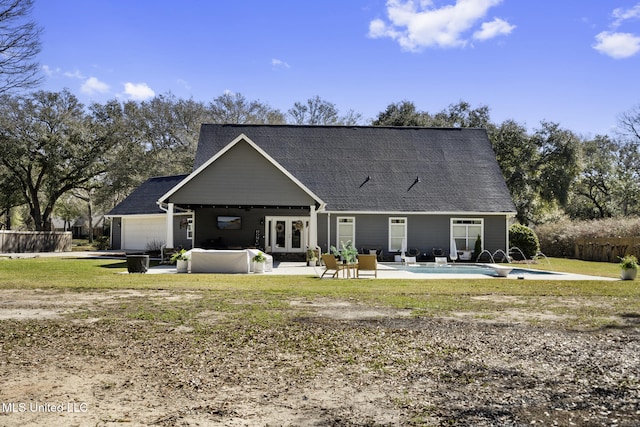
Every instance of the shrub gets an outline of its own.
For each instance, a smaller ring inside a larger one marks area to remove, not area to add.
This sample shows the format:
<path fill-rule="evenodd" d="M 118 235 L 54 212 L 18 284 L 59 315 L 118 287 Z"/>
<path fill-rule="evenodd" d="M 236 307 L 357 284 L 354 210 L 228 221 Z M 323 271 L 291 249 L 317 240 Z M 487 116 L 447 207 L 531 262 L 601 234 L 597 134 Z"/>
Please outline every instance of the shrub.
<path fill-rule="evenodd" d="M 532 258 L 540 251 L 540 246 L 538 238 L 535 232 L 530 228 L 520 224 L 513 224 L 509 229 L 509 243 L 510 247 L 516 247 L 520 249 L 526 257 Z"/>
<path fill-rule="evenodd" d="M 547 256 L 565 258 L 574 256 L 576 239 L 583 236 L 577 223 L 569 220 L 561 220 L 563 221 L 551 222 L 537 226 L 535 230 L 539 239 L 540 247 L 540 251 Z"/>
<path fill-rule="evenodd" d="M 109 242 L 109 238 L 106 236 L 99 236 L 95 241 L 95 245 L 98 250 L 105 250 L 109 249 L 110 244 Z"/>
<path fill-rule="evenodd" d="M 631 217 L 633 218 L 611 218 L 594 220 L 576 221 L 564 220 L 546 223 L 536 226 L 535 230 L 538 236 L 541 250 L 546 256 L 561 257 L 574 257 L 576 244 L 577 240 L 583 238 L 600 238 L 629 237 L 640 236 L 640 218 Z"/>
<path fill-rule="evenodd" d="M 481 237 L 482 236 L 478 235 L 474 246 L 474 252 L 476 257 L 479 256 L 482 251 L 482 244 Z"/>

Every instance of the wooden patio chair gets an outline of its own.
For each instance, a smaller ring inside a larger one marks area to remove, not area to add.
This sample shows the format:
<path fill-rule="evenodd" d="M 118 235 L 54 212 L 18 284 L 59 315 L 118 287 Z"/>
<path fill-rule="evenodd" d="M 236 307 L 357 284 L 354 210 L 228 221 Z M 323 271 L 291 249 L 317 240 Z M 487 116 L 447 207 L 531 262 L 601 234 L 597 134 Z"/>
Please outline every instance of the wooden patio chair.
<path fill-rule="evenodd" d="M 321 277 L 323 279 L 324 275 L 331 271 L 335 271 L 332 275 L 333 278 L 337 277 L 338 273 L 342 270 L 346 268 L 346 266 L 338 262 L 334 256 L 330 254 L 322 254 L 322 260 L 326 268 Z"/>
<path fill-rule="evenodd" d="M 358 279 L 361 271 L 373 271 L 373 275 L 377 278 L 377 259 L 376 255 L 358 255 L 357 274 Z"/>

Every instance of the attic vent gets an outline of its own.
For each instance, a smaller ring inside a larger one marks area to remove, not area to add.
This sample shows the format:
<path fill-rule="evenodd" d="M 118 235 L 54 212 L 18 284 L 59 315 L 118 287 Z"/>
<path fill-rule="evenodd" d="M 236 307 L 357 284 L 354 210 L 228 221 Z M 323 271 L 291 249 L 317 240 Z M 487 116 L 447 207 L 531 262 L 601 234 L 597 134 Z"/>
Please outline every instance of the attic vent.
<path fill-rule="evenodd" d="M 414 181 L 407 190 L 408 191 L 409 191 L 417 184 L 421 182 L 420 178 L 418 177 L 416 177 Z"/>

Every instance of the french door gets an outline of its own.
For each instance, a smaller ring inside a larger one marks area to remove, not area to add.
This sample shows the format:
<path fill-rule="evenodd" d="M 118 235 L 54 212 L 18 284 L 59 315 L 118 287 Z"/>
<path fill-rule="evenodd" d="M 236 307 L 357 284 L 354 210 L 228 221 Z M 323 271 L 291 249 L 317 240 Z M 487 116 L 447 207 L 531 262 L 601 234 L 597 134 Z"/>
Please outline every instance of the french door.
<path fill-rule="evenodd" d="M 308 239 L 308 227 L 309 217 L 265 217 L 265 238 L 267 245 L 267 252 L 286 252 L 290 253 L 305 252 Z"/>

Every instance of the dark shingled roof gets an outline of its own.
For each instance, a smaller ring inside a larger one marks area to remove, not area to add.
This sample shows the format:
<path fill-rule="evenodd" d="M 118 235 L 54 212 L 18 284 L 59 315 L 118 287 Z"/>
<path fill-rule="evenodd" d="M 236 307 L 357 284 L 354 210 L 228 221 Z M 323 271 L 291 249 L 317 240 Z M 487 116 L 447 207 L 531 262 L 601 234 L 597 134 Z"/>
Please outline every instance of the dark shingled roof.
<path fill-rule="evenodd" d="M 178 176 L 157 177 L 151 178 L 146 181 L 113 209 L 106 216 L 113 216 L 164 213 L 158 206 L 156 202 L 160 199 L 159 198 L 184 179 L 188 175 L 176 175 Z"/>
<path fill-rule="evenodd" d="M 204 124 L 201 128 L 199 143 L 194 165 L 194 170 L 243 133 L 325 202 L 328 211 L 436 212 L 516 212 L 485 129 L 467 128 L 428 128 L 406 127 L 261 125 L 234 125 Z"/>

